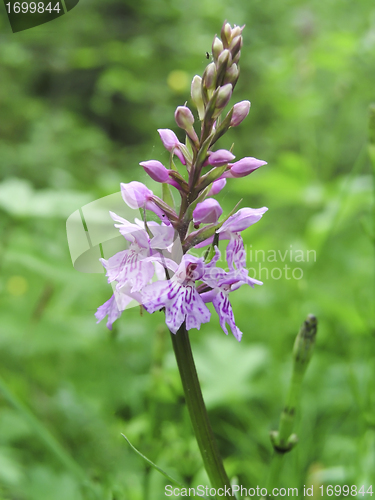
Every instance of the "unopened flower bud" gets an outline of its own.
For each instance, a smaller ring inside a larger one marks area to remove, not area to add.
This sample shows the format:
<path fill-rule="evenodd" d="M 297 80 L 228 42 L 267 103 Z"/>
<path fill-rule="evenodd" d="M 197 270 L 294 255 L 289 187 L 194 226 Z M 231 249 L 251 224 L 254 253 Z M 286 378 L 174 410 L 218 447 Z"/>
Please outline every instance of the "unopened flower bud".
<path fill-rule="evenodd" d="M 165 148 L 170 152 L 175 154 L 180 160 L 183 165 L 186 165 L 186 160 L 180 148 L 183 146 L 178 139 L 176 135 L 172 130 L 168 129 L 158 129 L 158 132 Z"/>
<path fill-rule="evenodd" d="M 218 194 L 225 186 L 226 184 L 226 180 L 224 177 L 213 182 L 210 190 L 208 194 L 208 196 L 214 196 Z"/>
<path fill-rule="evenodd" d="M 209 165 L 217 167 L 227 164 L 235 158 L 235 157 L 230 151 L 223 149 L 221 149 L 214 152 L 209 153 L 208 162 Z"/>
<path fill-rule="evenodd" d="M 194 123 L 194 117 L 191 111 L 188 107 L 184 106 L 178 106 L 175 112 L 175 118 L 177 125 L 181 128 L 185 130 L 191 127 Z"/>
<path fill-rule="evenodd" d="M 212 46 L 212 52 L 215 63 L 216 62 L 219 56 L 224 49 L 222 41 L 216 36 L 215 37 Z"/>
<path fill-rule="evenodd" d="M 140 162 L 140 164 L 151 178 L 157 182 L 163 183 L 169 181 L 169 170 L 160 162 L 156 160 L 150 160 L 148 161 Z"/>
<path fill-rule="evenodd" d="M 221 38 L 223 42 L 225 48 L 228 48 L 231 40 L 231 37 L 232 29 L 229 23 L 225 22 L 227 23 L 224 23 L 222 28 L 221 31 Z"/>
<path fill-rule="evenodd" d="M 232 58 L 234 58 L 241 49 L 243 44 L 243 41 L 242 36 L 236 36 L 232 41 L 229 48 Z"/>
<path fill-rule="evenodd" d="M 240 36 L 241 35 L 243 30 L 245 26 L 244 24 L 242 27 L 234 25 L 233 29 L 231 31 L 231 36 L 232 40 L 236 37 Z"/>
<path fill-rule="evenodd" d="M 218 92 L 218 94 L 216 102 L 216 108 L 221 110 L 222 109 L 227 105 L 231 97 L 233 89 L 232 85 L 228 83 L 220 88 Z"/>
<path fill-rule="evenodd" d="M 203 77 L 203 85 L 204 85 L 206 89 L 214 89 L 216 84 L 216 78 L 217 74 L 216 67 L 214 62 L 211 62 L 206 68 Z"/>
<path fill-rule="evenodd" d="M 194 142 L 198 141 L 197 135 L 193 127 L 194 121 L 194 117 L 191 111 L 188 107 L 184 106 L 178 106 L 175 112 L 175 118 L 177 125 L 185 131 Z"/>
<path fill-rule="evenodd" d="M 191 94 L 192 100 L 196 107 L 197 108 L 200 120 L 204 120 L 204 106 L 202 94 L 202 79 L 199 75 L 195 75 L 192 81 L 191 88 Z"/>
<path fill-rule="evenodd" d="M 249 112 L 251 103 L 247 100 L 245 100 L 235 104 L 233 107 L 233 112 L 230 124 L 231 127 L 238 126 L 247 116 Z"/>
<path fill-rule="evenodd" d="M 218 58 L 217 63 L 218 68 L 219 68 L 224 65 L 226 66 L 226 67 L 231 65 L 232 59 L 230 52 L 228 49 L 226 49 L 222 51 Z"/>
<path fill-rule="evenodd" d="M 229 170 L 224 173 L 222 177 L 231 178 L 238 178 L 246 176 L 250 174 L 255 170 L 262 166 L 267 164 L 267 162 L 251 157 L 246 157 L 232 164 L 229 164 Z"/>
<path fill-rule="evenodd" d="M 230 83 L 233 84 L 237 82 L 239 75 L 239 70 L 237 65 L 235 64 L 233 64 L 227 69 L 224 80 L 224 84 Z"/>
<path fill-rule="evenodd" d="M 223 212 L 223 211 L 218 201 L 212 198 L 209 198 L 198 204 L 197 205 L 193 212 L 193 220 L 194 224 L 207 223 L 216 223 Z"/>
<path fill-rule="evenodd" d="M 295 369 L 297 369 L 301 372 L 304 372 L 311 358 L 313 351 L 315 343 L 317 328 L 317 320 L 315 316 L 310 313 L 302 325 L 298 334 L 296 338 L 293 350 L 294 364 Z"/>

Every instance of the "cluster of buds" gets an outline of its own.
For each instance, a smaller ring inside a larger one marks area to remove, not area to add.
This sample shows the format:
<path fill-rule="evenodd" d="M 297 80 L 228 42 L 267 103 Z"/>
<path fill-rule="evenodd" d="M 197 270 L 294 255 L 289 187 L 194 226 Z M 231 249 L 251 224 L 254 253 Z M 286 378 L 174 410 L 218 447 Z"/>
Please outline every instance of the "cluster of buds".
<path fill-rule="evenodd" d="M 107 272 L 108 281 L 116 283 L 115 292 L 111 299 L 98 309 L 96 316 L 99 321 L 108 315 L 108 327 L 118 317 L 131 299 L 137 299 L 149 313 L 164 308 L 168 327 L 175 334 L 185 321 L 186 329 L 197 328 L 210 319 L 210 312 L 205 303 L 211 302 L 219 315 L 221 327 L 227 333 L 226 322 L 237 339 L 241 339 L 242 334 L 235 324 L 233 313 L 228 297 L 229 293 L 245 284 L 252 286 L 263 283 L 249 277 L 246 267 L 246 257 L 241 232 L 259 220 L 268 208 L 243 208 L 223 216 L 223 211 L 218 201 L 214 198 L 225 186 L 228 179 L 247 176 L 267 162 L 251 157 L 246 157 L 236 161 L 233 152 L 225 149 L 214 149 L 216 142 L 232 127 L 238 126 L 248 115 L 250 108 L 250 101 L 236 103 L 224 117 L 223 112 L 231 97 L 239 76 L 239 61 L 243 42 L 242 35 L 243 28 L 224 23 L 221 32 L 221 39 L 215 36 L 212 46 L 213 61 L 207 66 L 202 77 L 194 76 L 191 87 L 191 96 L 198 113 L 199 120 L 195 119 L 193 112 L 186 105 L 176 107 L 175 122 L 186 134 L 185 143 L 180 142 L 173 130 L 165 129 L 158 130 L 163 145 L 170 154 L 169 169 L 156 159 L 139 163 L 152 179 L 162 184 L 163 197 L 158 197 L 142 183 L 135 181 L 121 185 L 122 196 L 126 204 L 132 208 L 141 210 L 144 220 L 132 223 L 112 214 L 118 228 L 130 244 L 130 248 L 102 262 Z M 220 239 L 229 239 L 226 250 L 227 272 L 216 265 L 220 257 L 219 244 Z M 204 257 L 198 258 L 187 252 L 204 246 L 208 247 Z M 147 221 L 146 211 L 152 211 L 161 219 L 161 225 Z M 173 243 L 177 238 L 182 250 L 178 259 L 173 251 Z M 175 204 L 170 187 L 177 189 L 180 201 Z M 151 265 L 156 275 L 165 277 L 151 283 L 154 274 Z M 180 168 L 175 165 L 176 158 L 181 164 Z"/>

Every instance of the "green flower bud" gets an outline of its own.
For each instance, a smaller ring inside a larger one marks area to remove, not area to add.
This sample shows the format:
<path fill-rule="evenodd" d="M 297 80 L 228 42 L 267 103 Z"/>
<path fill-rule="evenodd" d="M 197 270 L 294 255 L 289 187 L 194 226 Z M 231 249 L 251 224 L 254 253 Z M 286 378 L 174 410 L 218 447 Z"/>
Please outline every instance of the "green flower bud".
<path fill-rule="evenodd" d="M 216 36 L 215 37 L 212 46 L 212 52 L 215 63 L 216 62 L 219 56 L 224 49 L 222 41 Z"/>
<path fill-rule="evenodd" d="M 211 62 L 206 68 L 203 75 L 203 85 L 207 90 L 211 90 L 215 88 L 216 84 L 216 80 L 217 74 L 216 67 L 214 62 Z"/>
<path fill-rule="evenodd" d="M 218 58 L 217 65 L 218 69 L 220 69 L 220 67 L 225 65 L 226 67 L 231 65 L 232 59 L 229 49 L 224 49 L 220 54 Z"/>
<path fill-rule="evenodd" d="M 232 64 L 232 58 L 230 53 L 228 49 L 224 49 L 221 53 L 216 63 L 217 71 L 216 85 L 217 87 L 222 85 L 224 81 L 225 75 L 227 70 Z"/>
<path fill-rule="evenodd" d="M 310 313 L 302 325 L 298 334 L 296 338 L 293 350 L 293 356 L 294 360 L 295 368 L 302 372 L 304 372 L 311 358 L 313 351 L 315 343 L 317 328 L 317 320 L 315 316 Z"/>
<path fill-rule="evenodd" d="M 192 81 L 191 88 L 191 94 L 192 100 L 196 107 L 197 108 L 200 120 L 204 120 L 204 104 L 202 94 L 202 79 L 199 75 L 195 75 Z"/>
<path fill-rule="evenodd" d="M 228 103 L 231 97 L 233 88 L 231 84 L 228 83 L 220 88 L 218 94 L 216 102 L 216 109 L 218 109 L 222 110 Z"/>
<path fill-rule="evenodd" d="M 229 83 L 234 84 L 237 82 L 239 75 L 239 70 L 237 65 L 236 64 L 232 64 L 230 68 L 228 68 L 226 74 L 225 73 L 224 84 L 225 84 Z"/>
<path fill-rule="evenodd" d="M 221 30 L 221 38 L 223 42 L 224 47 L 227 48 L 228 48 L 231 40 L 231 37 L 232 29 L 229 23 L 225 22 Z"/>
<path fill-rule="evenodd" d="M 175 113 L 175 120 L 178 126 L 184 130 L 185 130 L 188 135 L 192 140 L 192 141 L 196 143 L 198 142 L 198 138 L 193 126 L 194 122 L 194 117 L 191 111 L 188 107 L 184 106 L 177 106 Z"/>
<path fill-rule="evenodd" d="M 233 59 L 241 49 L 243 44 L 243 41 L 242 36 L 236 36 L 232 41 L 229 48 L 229 49 Z"/>

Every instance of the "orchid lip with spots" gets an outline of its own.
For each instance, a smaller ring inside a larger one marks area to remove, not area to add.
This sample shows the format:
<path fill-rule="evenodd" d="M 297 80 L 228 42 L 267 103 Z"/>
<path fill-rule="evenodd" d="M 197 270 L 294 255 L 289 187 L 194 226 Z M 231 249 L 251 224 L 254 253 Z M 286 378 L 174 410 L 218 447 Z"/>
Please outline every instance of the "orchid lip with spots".
<path fill-rule="evenodd" d="M 110 329 L 114 321 L 119 318 L 129 302 L 136 299 L 150 314 L 164 309 L 166 325 L 175 335 L 184 323 L 187 330 L 198 329 L 211 320 L 210 303 L 217 314 L 223 331 L 228 334 L 227 324 L 237 340 L 241 340 L 242 333 L 236 324 L 229 298 L 231 293 L 243 286 L 263 285 L 260 281 L 250 278 L 246 269 L 246 254 L 241 233 L 262 218 L 267 208 L 243 208 L 226 213 L 215 196 L 224 191 L 227 184 L 249 175 L 267 163 L 252 156 L 237 159 L 233 150 L 217 147 L 217 143 L 230 128 L 239 126 L 249 114 L 250 102 L 246 100 L 235 103 L 228 112 L 224 111 L 231 98 L 240 73 L 240 61 L 243 28 L 224 23 L 220 38 L 215 36 L 212 46 L 213 61 L 209 63 L 202 76 L 194 76 L 191 87 L 191 96 L 196 113 L 185 103 L 178 106 L 175 112 L 175 120 L 180 132 L 162 128 L 158 132 L 163 145 L 170 155 L 169 166 L 156 159 L 141 160 L 140 164 L 151 179 L 162 185 L 161 196 L 157 196 L 144 184 L 136 180 L 120 186 L 123 200 L 129 207 L 139 211 L 141 220 L 129 221 L 111 213 L 115 226 L 128 243 L 128 248 L 106 259 L 101 259 L 108 281 L 115 288 L 112 297 L 98 309 L 96 315 L 98 322 L 108 316 L 107 325 Z M 225 252 L 228 272 L 218 266 L 220 240 L 229 239 Z M 206 246 L 203 258 L 191 254 Z M 181 130 L 186 139 L 180 142 Z"/>

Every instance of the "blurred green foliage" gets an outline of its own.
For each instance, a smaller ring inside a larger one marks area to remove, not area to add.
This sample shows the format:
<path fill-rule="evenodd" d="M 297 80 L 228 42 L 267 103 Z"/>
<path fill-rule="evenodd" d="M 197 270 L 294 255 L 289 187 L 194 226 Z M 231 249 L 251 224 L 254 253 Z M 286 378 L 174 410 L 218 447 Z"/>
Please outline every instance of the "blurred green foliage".
<path fill-rule="evenodd" d="M 375 492 L 374 168 L 368 155 L 368 107 L 375 98 L 375 7 L 372 1 L 352 2 L 347 0 L 266 2 L 242 0 L 231 4 L 222 0 L 93 1 L 79 3 L 70 13 L 50 23 L 13 35 L 3 8 L 0 18 L 0 269 L 0 374 L 0 500 L 158 499 L 164 495 L 165 478 L 146 466 L 121 437 L 122 432 L 148 457 L 185 485 L 208 484 L 184 404 L 177 370 L 162 313 L 140 316 L 138 307 L 127 311 L 110 332 L 95 323 L 94 312 L 112 294 L 103 274 L 80 274 L 72 268 L 64 227 L 67 217 L 81 206 L 119 190 L 119 183 L 137 179 L 158 192 L 159 187 L 145 175 L 138 162 L 152 158 L 168 161 L 155 129 L 175 128 L 173 110 L 189 99 L 191 77 L 204 71 L 214 34 L 220 30 L 223 20 L 245 26 L 240 79 L 234 98 L 252 100 L 249 118 L 221 140 L 220 146 L 229 148 L 234 141 L 236 157 L 256 156 L 269 164 L 246 179 L 228 181 L 227 189 L 217 197 L 227 212 L 243 197 L 242 206 L 270 207 L 261 222 L 244 233 L 249 266 L 260 272 L 265 286 L 234 293 L 232 299 L 236 320 L 244 335 L 241 344 L 223 334 L 216 318 L 191 335 L 208 409 L 228 473 L 246 487 L 264 486 L 272 451 L 268 433 L 277 426 L 290 375 L 292 344 L 301 322 L 310 311 L 320 319 L 315 353 L 306 377 L 298 420 L 299 444 L 285 460 L 281 486 L 302 488 L 304 484 L 372 484 Z M 285 265 L 303 270 L 302 279 L 277 278 Z M 290 261 L 289 251 L 315 251 L 309 262 Z M 259 250 L 277 251 L 277 262 L 262 260 Z"/>

